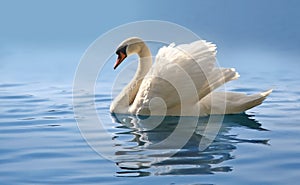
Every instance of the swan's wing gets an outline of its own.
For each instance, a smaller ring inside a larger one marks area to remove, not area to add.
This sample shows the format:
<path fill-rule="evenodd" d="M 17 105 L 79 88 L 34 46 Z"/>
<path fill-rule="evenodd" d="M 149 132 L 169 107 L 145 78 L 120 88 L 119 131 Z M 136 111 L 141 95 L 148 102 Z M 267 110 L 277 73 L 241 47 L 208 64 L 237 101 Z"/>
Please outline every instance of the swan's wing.
<path fill-rule="evenodd" d="M 170 114 L 179 114 L 175 112 L 181 109 L 182 103 L 191 106 L 195 104 L 202 98 L 208 94 L 213 90 L 226 82 L 238 77 L 238 74 L 232 69 L 221 69 L 216 67 L 216 45 L 203 40 L 199 40 L 189 44 L 178 45 L 172 44 L 166 47 L 162 47 L 157 54 L 154 64 L 144 79 L 141 85 L 133 103 L 130 108 L 130 112 L 138 114 L 149 114 L 150 101 L 154 98 L 158 98 L 157 101 L 152 101 L 151 108 L 158 113 L 162 112 L 161 107 L 167 108 Z"/>

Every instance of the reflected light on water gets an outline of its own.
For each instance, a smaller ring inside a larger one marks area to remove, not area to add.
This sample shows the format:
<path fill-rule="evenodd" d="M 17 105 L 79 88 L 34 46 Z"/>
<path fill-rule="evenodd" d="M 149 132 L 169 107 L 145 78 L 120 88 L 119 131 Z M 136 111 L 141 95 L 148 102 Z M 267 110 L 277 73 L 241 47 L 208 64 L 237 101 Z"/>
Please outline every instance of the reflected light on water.
<path fill-rule="evenodd" d="M 117 172 L 117 176 L 137 176 L 160 175 L 188 175 L 211 174 L 219 172 L 229 172 L 233 170 L 233 167 L 223 162 L 234 159 L 233 152 L 236 148 L 238 143 L 248 143 L 268 145 L 268 139 L 249 139 L 241 138 L 236 135 L 230 134 L 230 130 L 235 127 L 242 127 L 258 131 L 267 131 L 252 116 L 245 114 L 231 115 L 225 116 L 221 129 L 217 136 L 211 145 L 203 151 L 200 151 L 198 147 L 201 139 L 205 139 L 201 134 L 207 125 L 208 117 L 199 118 L 196 129 L 190 126 L 187 122 L 185 127 L 181 131 L 184 135 L 188 129 L 195 129 L 193 135 L 183 148 L 164 148 L 154 149 L 150 146 L 162 141 L 172 133 L 178 124 L 179 117 L 165 117 L 161 123 L 153 129 L 147 130 L 149 119 L 145 122 L 142 117 L 138 117 L 125 115 L 112 115 L 113 120 L 119 124 L 116 128 L 123 130 L 116 133 L 113 138 L 118 144 L 119 150 L 115 152 L 115 163 L 121 170 Z M 177 150 L 177 153 L 169 157 L 169 153 L 173 150 Z M 161 120 L 161 118 L 156 119 Z"/>

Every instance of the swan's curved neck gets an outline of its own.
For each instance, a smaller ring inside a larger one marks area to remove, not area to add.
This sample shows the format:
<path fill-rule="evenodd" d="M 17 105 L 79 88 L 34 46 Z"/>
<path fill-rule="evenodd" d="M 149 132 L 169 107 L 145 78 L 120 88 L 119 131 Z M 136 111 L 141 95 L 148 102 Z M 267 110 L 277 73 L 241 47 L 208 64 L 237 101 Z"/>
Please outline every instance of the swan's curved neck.
<path fill-rule="evenodd" d="M 138 67 L 135 75 L 131 82 L 135 82 L 134 81 L 139 79 L 144 78 L 144 77 L 148 72 L 152 65 L 152 59 L 150 50 L 144 42 L 141 47 L 141 50 L 137 53 L 139 57 Z"/>
<path fill-rule="evenodd" d="M 139 52 L 135 52 L 139 57 L 138 67 L 136 72 L 133 78 L 130 82 L 121 92 L 115 99 L 111 105 L 110 110 L 111 112 L 120 113 L 125 113 L 125 114 L 129 113 L 128 111 L 129 107 L 133 102 L 135 98 L 140 86 L 143 79 L 150 69 L 152 65 L 152 59 L 150 50 L 144 42 L 140 43 L 139 44 Z"/>

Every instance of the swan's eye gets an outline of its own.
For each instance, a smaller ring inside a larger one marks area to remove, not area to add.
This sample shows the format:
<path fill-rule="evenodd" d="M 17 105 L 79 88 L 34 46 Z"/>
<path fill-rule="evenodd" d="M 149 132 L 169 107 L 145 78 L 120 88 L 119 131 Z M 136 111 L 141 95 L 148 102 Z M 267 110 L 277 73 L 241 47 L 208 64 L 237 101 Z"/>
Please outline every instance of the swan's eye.
<path fill-rule="evenodd" d="M 127 56 L 126 50 L 127 46 L 127 45 L 123 46 L 122 46 L 117 49 L 116 54 L 119 55 L 121 54 L 119 53 L 122 53 Z"/>

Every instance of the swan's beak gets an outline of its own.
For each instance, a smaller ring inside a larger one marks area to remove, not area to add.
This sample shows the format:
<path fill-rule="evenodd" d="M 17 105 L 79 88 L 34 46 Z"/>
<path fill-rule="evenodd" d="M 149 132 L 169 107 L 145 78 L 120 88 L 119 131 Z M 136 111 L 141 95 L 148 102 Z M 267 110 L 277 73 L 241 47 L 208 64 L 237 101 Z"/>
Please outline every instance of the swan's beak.
<path fill-rule="evenodd" d="M 116 69 L 127 56 L 123 53 L 121 51 L 118 56 L 117 60 L 114 66 L 114 69 Z"/>

